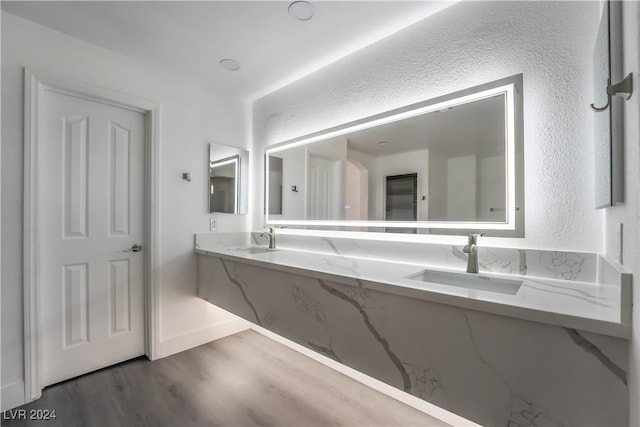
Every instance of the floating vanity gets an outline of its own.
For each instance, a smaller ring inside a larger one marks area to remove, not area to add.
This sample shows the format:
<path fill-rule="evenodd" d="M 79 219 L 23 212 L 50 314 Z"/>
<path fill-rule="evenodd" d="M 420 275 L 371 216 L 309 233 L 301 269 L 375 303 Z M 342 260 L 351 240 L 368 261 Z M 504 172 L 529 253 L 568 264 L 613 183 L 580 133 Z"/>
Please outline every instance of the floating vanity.
<path fill-rule="evenodd" d="M 524 188 L 524 99 L 537 76 L 517 74 L 284 141 L 264 140 L 264 217 L 256 211 L 253 216 L 268 227 L 286 227 L 275 249 L 267 249 L 267 239 L 259 233 L 204 234 L 196 236 L 195 248 L 199 261 L 199 297 L 306 347 L 397 388 L 485 426 L 628 426 L 628 340 L 631 334 L 631 277 L 623 268 L 595 253 L 586 253 L 485 247 L 463 236 L 483 234 L 490 238 L 525 238 L 526 210 Z M 423 243 L 436 240 L 447 244 Z"/>
<path fill-rule="evenodd" d="M 270 251 L 257 233 L 197 234 L 194 251 L 199 254 L 199 296 L 246 319 L 342 363 L 482 425 L 622 426 L 628 424 L 627 358 L 630 329 L 631 276 L 623 270 L 594 253 L 553 252 L 479 247 L 480 272 L 477 276 L 465 273 L 462 246 L 372 241 L 279 235 L 278 248 Z"/>

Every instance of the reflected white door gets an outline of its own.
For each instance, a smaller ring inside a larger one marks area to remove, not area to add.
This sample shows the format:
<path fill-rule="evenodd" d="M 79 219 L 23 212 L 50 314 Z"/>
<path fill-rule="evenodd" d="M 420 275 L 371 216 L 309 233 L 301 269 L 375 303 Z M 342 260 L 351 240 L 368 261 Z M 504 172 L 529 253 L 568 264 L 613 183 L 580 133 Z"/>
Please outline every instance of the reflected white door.
<path fill-rule="evenodd" d="M 41 240 L 38 250 L 38 264 L 41 295 L 40 299 L 42 382 L 45 386 L 144 354 L 144 258 L 141 246 L 144 235 L 144 212 L 143 199 L 145 119 L 142 113 L 45 90 L 40 105 L 38 128 L 40 155 L 38 191 Z"/>
<path fill-rule="evenodd" d="M 309 191 L 307 205 L 307 219 L 312 220 L 338 220 L 342 219 L 341 162 L 338 160 L 322 158 L 311 154 L 308 159 L 309 179 L 308 185 Z"/>

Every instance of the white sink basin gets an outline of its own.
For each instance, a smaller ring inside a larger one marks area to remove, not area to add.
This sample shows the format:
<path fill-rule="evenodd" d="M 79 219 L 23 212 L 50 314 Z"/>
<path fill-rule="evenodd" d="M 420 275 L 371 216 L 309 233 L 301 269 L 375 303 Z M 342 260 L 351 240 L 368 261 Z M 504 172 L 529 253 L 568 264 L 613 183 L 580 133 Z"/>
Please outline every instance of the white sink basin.
<path fill-rule="evenodd" d="M 253 246 L 248 247 L 236 248 L 234 250 L 236 251 L 245 253 L 250 254 L 258 254 L 276 251 L 278 249 L 270 249 L 267 247 Z"/>
<path fill-rule="evenodd" d="M 426 269 L 406 277 L 407 279 L 459 287 L 470 289 L 516 295 L 523 281 L 484 276 L 479 274 L 448 272 L 435 270 Z"/>

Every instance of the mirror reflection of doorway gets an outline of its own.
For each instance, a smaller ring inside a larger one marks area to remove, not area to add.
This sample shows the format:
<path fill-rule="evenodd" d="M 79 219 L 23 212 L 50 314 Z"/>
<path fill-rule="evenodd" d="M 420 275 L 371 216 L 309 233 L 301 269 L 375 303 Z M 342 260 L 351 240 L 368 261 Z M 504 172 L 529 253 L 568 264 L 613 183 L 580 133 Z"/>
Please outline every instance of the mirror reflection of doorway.
<path fill-rule="evenodd" d="M 385 177 L 385 221 L 417 221 L 417 173 L 389 176 Z M 417 233 L 417 228 L 387 228 L 385 232 L 408 233 Z"/>
<path fill-rule="evenodd" d="M 341 182 L 343 182 L 342 173 L 343 164 L 341 160 L 325 157 L 311 152 L 308 158 L 308 188 L 307 219 L 316 220 L 339 220 L 343 219 L 342 207 L 343 207 Z"/>

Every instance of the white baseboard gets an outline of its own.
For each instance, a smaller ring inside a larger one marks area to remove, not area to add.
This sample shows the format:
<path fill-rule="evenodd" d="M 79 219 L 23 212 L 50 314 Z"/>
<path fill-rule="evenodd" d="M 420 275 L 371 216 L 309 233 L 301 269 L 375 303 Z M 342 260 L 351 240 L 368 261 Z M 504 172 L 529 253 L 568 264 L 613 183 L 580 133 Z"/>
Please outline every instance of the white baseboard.
<path fill-rule="evenodd" d="M 1 411 L 4 411 L 15 408 L 24 404 L 28 402 L 25 401 L 25 385 L 23 381 L 19 381 L 14 383 L 2 386 L 0 391 L 1 407 Z"/>
<path fill-rule="evenodd" d="M 187 333 L 177 336 L 161 340 L 159 344 L 159 358 L 166 357 L 210 342 L 242 331 L 250 328 L 249 323 L 241 318 L 236 318 L 212 326 Z"/>
<path fill-rule="evenodd" d="M 482 427 L 471 421 L 394 387 L 338 362 L 259 326 L 250 323 L 250 328 L 267 337 L 307 356 L 347 376 L 392 398 L 455 427 Z"/>

